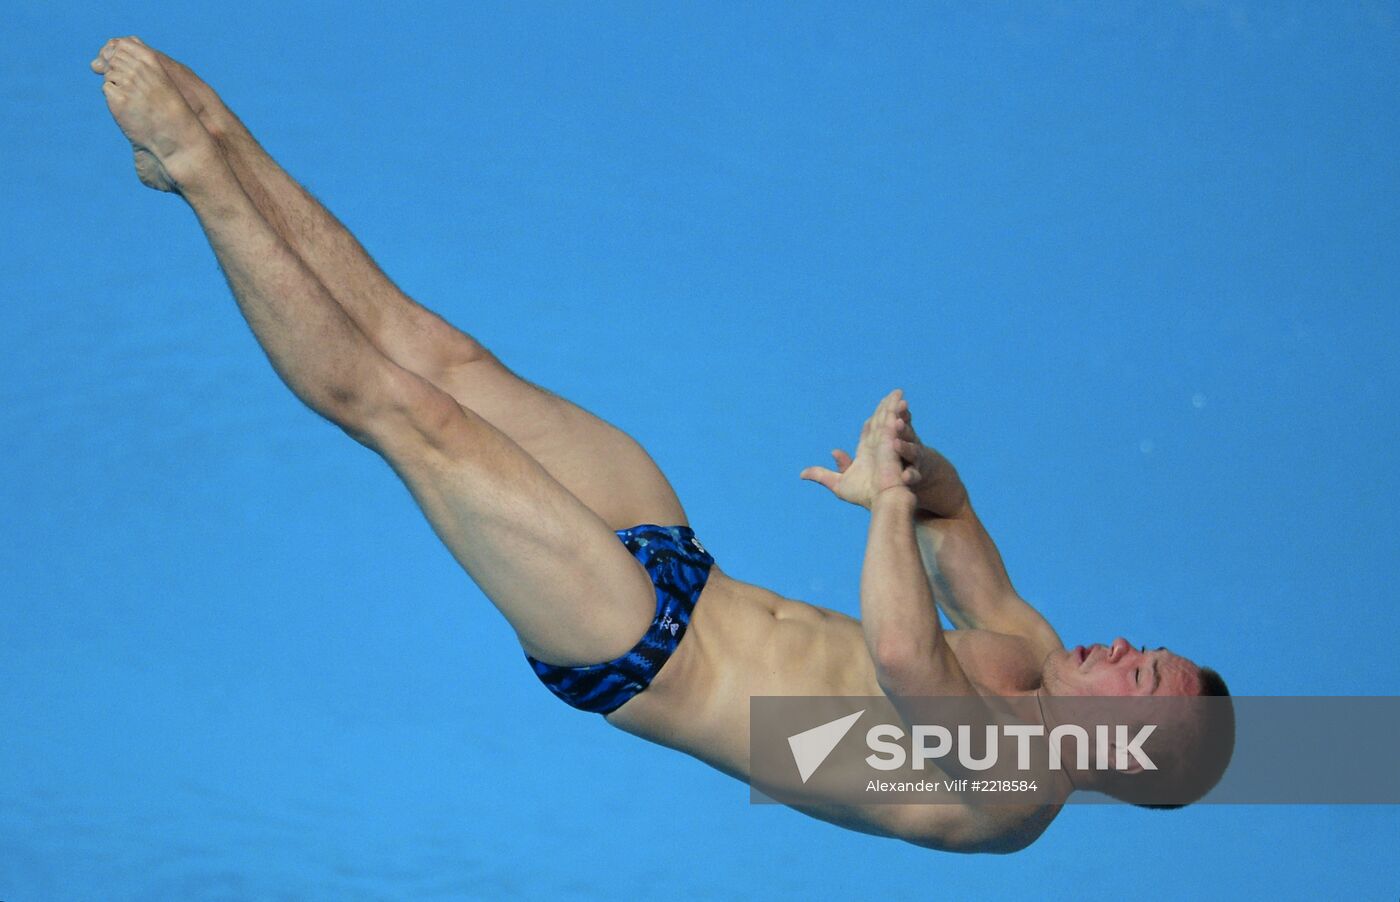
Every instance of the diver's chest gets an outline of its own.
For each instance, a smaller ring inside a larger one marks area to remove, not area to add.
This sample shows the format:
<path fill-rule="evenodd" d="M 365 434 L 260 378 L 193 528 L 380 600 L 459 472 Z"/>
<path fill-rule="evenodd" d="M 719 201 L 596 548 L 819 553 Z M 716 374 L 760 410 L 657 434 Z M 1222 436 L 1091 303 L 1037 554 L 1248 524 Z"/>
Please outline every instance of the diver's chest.
<path fill-rule="evenodd" d="M 972 681 L 992 694 L 1009 694 L 1034 690 L 1040 686 L 1043 662 L 1035 660 L 1029 643 L 1020 638 L 982 630 L 954 630 L 945 634 L 962 667 Z"/>

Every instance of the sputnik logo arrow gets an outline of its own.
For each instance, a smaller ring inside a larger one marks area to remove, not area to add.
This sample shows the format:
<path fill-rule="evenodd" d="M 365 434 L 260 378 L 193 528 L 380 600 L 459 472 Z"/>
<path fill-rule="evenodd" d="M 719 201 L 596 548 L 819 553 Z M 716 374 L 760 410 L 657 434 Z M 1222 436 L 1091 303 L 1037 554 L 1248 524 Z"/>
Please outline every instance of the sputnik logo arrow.
<path fill-rule="evenodd" d="M 800 775 L 801 781 L 805 784 L 864 713 L 866 709 L 862 710 L 788 737 L 788 742 Z"/>

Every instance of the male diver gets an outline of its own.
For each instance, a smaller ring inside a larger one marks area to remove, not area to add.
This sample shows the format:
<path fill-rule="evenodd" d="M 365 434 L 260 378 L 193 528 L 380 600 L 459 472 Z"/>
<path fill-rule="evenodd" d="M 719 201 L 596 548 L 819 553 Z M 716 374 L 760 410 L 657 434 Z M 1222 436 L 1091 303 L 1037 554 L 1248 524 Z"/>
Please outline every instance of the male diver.
<path fill-rule="evenodd" d="M 490 351 L 399 291 L 338 221 L 279 167 L 211 89 L 184 66 L 130 37 L 109 40 L 92 63 L 113 117 L 132 146 L 141 182 L 184 198 L 199 220 L 243 315 L 279 376 L 304 403 L 381 456 L 403 480 L 444 544 L 514 629 L 536 675 L 562 700 L 631 733 L 684 752 L 742 780 L 749 776 L 749 698 L 756 696 L 1085 696 L 1224 695 L 1219 675 L 1165 649 L 1138 649 L 1124 641 L 1067 650 L 1045 618 L 1018 596 L 952 465 L 917 439 L 903 395 L 891 392 L 866 423 L 854 458 L 837 451 L 837 469 L 810 468 L 801 475 L 870 510 L 870 531 L 861 584 L 862 620 L 789 599 L 724 574 L 694 535 L 673 489 L 647 453 L 632 438 L 575 405 L 514 375 Z M 955 851 L 1013 851 L 1038 838 L 1072 790 L 1113 786 L 1075 784 L 1061 772 L 1047 798 L 1032 804 L 809 805 L 802 810 L 845 827 Z M 958 629 L 941 629 L 936 604 Z"/>

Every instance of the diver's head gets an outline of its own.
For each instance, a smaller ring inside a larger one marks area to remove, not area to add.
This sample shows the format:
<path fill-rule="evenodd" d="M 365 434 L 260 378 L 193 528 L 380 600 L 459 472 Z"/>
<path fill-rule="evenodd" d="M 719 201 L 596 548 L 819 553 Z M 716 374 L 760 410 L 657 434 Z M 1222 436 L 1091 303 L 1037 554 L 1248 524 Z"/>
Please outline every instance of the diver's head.
<path fill-rule="evenodd" d="M 1104 722 L 1129 727 L 1128 735 L 1149 724 L 1153 727 L 1149 746 L 1156 769 L 1144 769 L 1135 756 L 1127 756 L 1127 767 L 1119 767 L 1116 745 L 1109 755 L 1113 767 L 1073 771 L 1075 788 L 1096 790 L 1145 807 L 1176 808 L 1200 798 L 1219 781 L 1232 755 L 1234 740 L 1234 715 L 1228 689 L 1220 675 L 1164 648 L 1134 647 L 1121 636 L 1107 646 L 1099 644 L 1051 653 L 1044 663 L 1041 691 L 1047 716 L 1056 723 L 1080 724 L 1093 736 L 1093 726 Z"/>
<path fill-rule="evenodd" d="M 1044 692 L 1058 696 L 1101 696 L 1200 695 L 1203 669 L 1189 660 L 1164 648 L 1152 650 L 1132 646 L 1126 639 L 1119 637 L 1108 646 L 1096 644 L 1053 653 L 1045 662 L 1043 674 Z"/>

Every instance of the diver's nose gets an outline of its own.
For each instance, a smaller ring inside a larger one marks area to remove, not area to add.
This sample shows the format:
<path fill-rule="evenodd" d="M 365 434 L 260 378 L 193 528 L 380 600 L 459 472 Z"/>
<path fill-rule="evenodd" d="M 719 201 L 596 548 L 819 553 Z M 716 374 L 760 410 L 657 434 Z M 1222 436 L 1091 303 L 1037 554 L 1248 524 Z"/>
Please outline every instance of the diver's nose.
<path fill-rule="evenodd" d="M 1125 638 L 1120 636 L 1114 640 L 1109 650 L 1108 658 L 1110 662 L 1115 662 L 1119 659 L 1126 653 L 1131 650 L 1132 646 Z"/>

